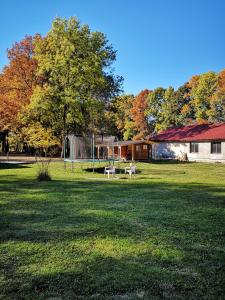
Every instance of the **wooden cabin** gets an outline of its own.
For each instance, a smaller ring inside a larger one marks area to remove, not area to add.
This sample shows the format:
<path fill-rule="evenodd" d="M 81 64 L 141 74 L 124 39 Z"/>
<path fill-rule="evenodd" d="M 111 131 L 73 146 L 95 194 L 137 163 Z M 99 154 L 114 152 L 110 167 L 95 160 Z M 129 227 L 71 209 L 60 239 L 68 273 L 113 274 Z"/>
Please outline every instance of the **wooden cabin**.
<path fill-rule="evenodd" d="M 121 141 L 115 142 L 112 144 L 98 144 L 96 145 L 97 149 L 97 155 L 98 159 L 107 158 L 111 158 L 125 160 L 130 160 L 135 161 L 133 160 L 147 161 L 152 159 L 154 155 L 153 152 L 154 152 L 152 146 L 152 141 L 138 140 L 140 141 Z"/>

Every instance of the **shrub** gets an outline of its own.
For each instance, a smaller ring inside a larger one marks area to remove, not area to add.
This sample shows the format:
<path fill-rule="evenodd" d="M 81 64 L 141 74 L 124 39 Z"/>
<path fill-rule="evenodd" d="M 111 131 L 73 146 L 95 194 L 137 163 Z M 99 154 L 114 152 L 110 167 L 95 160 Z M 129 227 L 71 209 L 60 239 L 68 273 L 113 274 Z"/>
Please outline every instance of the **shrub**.
<path fill-rule="evenodd" d="M 37 175 L 37 180 L 40 181 L 50 181 L 51 179 L 50 173 L 49 170 L 51 159 L 45 160 L 47 159 L 38 160 L 37 158 L 36 160 L 38 168 Z"/>

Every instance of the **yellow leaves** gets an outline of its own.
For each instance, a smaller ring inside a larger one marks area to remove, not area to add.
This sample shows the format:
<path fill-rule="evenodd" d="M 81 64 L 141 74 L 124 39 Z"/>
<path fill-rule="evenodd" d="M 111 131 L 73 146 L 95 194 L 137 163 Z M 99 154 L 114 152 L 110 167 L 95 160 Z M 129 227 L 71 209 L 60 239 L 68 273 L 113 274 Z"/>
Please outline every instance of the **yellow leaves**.
<path fill-rule="evenodd" d="M 40 123 L 34 123 L 36 124 L 32 124 L 27 127 L 22 129 L 22 134 L 23 132 L 25 143 L 26 141 L 28 145 L 35 148 L 41 148 L 45 149 L 50 147 L 60 145 L 60 144 L 59 140 L 55 137 L 50 129 L 47 129 L 43 127 Z"/>
<path fill-rule="evenodd" d="M 188 114 L 190 110 L 190 106 L 187 104 L 186 104 L 182 107 L 181 112 L 181 114 L 184 115 Z"/>
<path fill-rule="evenodd" d="M 208 124 L 208 121 L 204 119 L 200 118 L 197 119 L 198 124 Z"/>

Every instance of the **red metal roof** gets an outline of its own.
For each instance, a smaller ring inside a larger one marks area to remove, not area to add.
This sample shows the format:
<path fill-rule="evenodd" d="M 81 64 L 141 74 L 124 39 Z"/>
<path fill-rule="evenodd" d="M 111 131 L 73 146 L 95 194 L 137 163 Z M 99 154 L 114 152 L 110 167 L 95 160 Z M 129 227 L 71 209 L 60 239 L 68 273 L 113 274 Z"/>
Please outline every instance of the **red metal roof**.
<path fill-rule="evenodd" d="M 206 124 L 192 125 L 174 128 L 168 129 L 164 131 L 163 131 L 159 134 L 151 137 L 150 140 L 162 142 L 165 141 L 183 142 L 200 141 L 222 140 L 225 140 L 225 123 L 221 123 L 219 124 Z"/>

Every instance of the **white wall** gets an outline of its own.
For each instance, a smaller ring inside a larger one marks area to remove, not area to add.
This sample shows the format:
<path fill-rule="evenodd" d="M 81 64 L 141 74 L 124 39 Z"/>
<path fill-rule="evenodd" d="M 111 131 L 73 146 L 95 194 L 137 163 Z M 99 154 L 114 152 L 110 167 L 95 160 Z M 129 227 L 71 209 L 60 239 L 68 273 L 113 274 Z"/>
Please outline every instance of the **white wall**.
<path fill-rule="evenodd" d="M 188 157 L 188 160 L 193 161 L 217 162 L 224 162 L 225 164 L 225 142 L 221 142 L 221 153 L 219 154 L 211 154 L 211 143 L 209 142 L 200 142 L 202 143 L 198 143 L 198 153 L 190 153 L 190 143 L 162 143 L 156 144 L 156 157 L 157 159 L 164 158 L 175 158 L 182 154 L 182 153 L 186 153 Z"/>
<path fill-rule="evenodd" d="M 156 144 L 156 157 L 159 158 L 175 158 L 182 153 L 180 151 L 188 153 L 187 152 L 187 148 L 188 148 L 186 143 L 158 143 L 160 144 Z"/>

